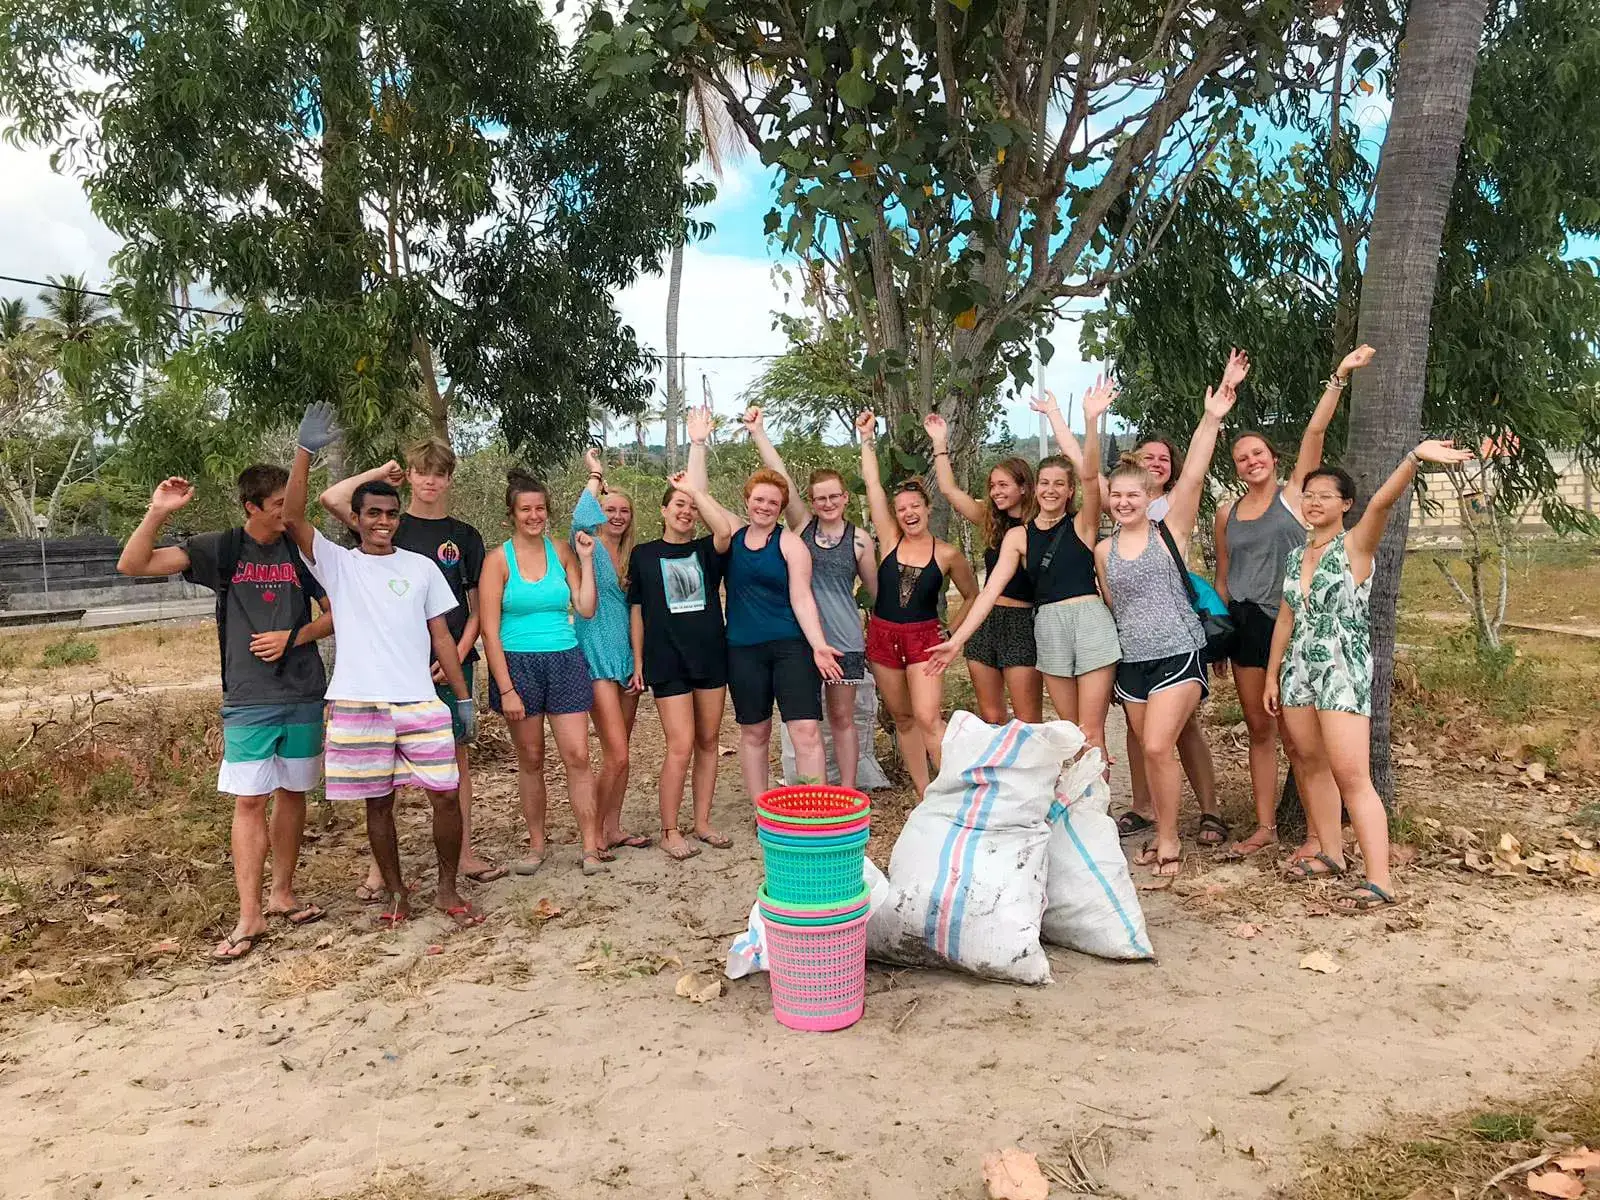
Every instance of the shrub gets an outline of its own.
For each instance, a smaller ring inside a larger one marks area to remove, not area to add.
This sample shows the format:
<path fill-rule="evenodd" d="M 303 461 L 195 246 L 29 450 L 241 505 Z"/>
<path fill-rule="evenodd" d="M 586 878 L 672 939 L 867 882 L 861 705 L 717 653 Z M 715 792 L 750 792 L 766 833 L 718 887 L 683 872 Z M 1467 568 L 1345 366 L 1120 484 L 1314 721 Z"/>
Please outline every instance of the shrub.
<path fill-rule="evenodd" d="M 99 657 L 99 647 L 97 643 L 70 636 L 48 645 L 44 650 L 41 661 L 42 667 L 51 668 L 65 666 L 81 665 L 97 661 Z"/>

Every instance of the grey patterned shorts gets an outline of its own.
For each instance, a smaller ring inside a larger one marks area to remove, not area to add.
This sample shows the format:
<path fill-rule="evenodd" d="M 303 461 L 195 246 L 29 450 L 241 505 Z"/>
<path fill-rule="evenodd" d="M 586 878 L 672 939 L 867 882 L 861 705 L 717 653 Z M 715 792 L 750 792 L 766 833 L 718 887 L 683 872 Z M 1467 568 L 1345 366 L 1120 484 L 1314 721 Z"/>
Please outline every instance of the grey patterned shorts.
<path fill-rule="evenodd" d="M 1109 610 L 1098 597 L 1085 597 L 1046 604 L 1036 609 L 1035 629 L 1038 648 L 1038 666 L 1041 672 L 1060 678 L 1075 678 L 1118 662 L 1122 655 L 1115 622 Z"/>
<path fill-rule="evenodd" d="M 971 661 L 1000 670 L 1012 667 L 1034 667 L 1036 660 L 1034 608 L 997 605 L 973 633 L 966 646 L 966 657 Z"/>

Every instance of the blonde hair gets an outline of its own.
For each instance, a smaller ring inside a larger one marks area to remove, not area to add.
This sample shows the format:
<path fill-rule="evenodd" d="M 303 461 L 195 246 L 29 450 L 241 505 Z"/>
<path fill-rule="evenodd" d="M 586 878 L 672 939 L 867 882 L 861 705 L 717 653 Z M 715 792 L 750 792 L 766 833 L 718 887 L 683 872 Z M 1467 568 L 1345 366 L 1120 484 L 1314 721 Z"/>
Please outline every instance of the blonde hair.
<path fill-rule="evenodd" d="M 427 437 L 413 444 L 406 452 L 407 465 L 409 469 L 425 475 L 440 475 L 452 477 L 457 464 L 457 458 L 449 444 L 438 437 Z"/>
<path fill-rule="evenodd" d="M 618 558 L 622 565 L 619 575 L 619 582 L 626 593 L 629 581 L 626 573 L 631 563 L 631 556 L 636 544 L 637 519 L 636 506 L 631 496 L 620 489 L 605 487 L 600 498 L 603 508 L 604 498 L 611 496 L 619 497 L 627 502 L 629 510 L 629 524 L 618 544 Z"/>
<path fill-rule="evenodd" d="M 1108 486 L 1121 479 L 1135 479 L 1148 495 L 1154 496 L 1158 490 L 1154 476 L 1140 463 L 1135 455 L 1125 454 L 1120 457 L 1118 466 L 1112 471 L 1108 478 Z"/>

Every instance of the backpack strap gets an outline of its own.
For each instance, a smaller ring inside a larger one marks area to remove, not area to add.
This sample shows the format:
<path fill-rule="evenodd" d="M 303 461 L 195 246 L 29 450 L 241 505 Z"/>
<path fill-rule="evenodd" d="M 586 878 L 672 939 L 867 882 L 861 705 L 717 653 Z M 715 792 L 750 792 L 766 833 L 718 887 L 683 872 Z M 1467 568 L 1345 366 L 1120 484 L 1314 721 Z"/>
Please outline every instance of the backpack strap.
<path fill-rule="evenodd" d="M 218 640 L 220 669 L 224 690 L 226 690 L 226 640 L 225 625 L 228 595 L 242 553 L 244 532 L 242 528 L 237 526 L 224 531 L 218 547 L 218 585 L 215 589 L 215 622 Z"/>
<path fill-rule="evenodd" d="M 284 673 L 300 631 L 312 622 L 311 598 L 305 584 L 307 577 L 307 568 L 293 538 L 286 533 L 283 537 L 289 560 L 296 573 L 301 599 L 300 608 L 291 626 L 284 652 L 279 658 L 274 669 L 275 676 L 281 677 Z"/>

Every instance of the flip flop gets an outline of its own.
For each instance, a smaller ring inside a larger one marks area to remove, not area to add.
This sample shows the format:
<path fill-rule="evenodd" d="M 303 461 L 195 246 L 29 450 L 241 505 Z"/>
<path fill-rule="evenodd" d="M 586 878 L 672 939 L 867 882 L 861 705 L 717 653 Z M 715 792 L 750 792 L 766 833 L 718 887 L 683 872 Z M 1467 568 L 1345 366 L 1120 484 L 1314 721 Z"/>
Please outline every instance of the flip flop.
<path fill-rule="evenodd" d="M 325 918 L 327 913 L 322 907 L 314 903 L 307 903 L 294 910 L 266 910 L 265 916 L 285 919 L 292 926 L 303 926 L 315 923 Z"/>
<path fill-rule="evenodd" d="M 511 871 L 518 876 L 532 876 L 538 873 L 545 861 L 543 857 L 519 860 L 511 863 Z"/>
<path fill-rule="evenodd" d="M 396 912 L 382 912 L 377 915 L 375 922 L 378 928 L 394 929 L 411 918 L 409 913 L 404 914 Z"/>
<path fill-rule="evenodd" d="M 1200 818 L 1196 840 L 1199 844 L 1207 846 L 1222 846 L 1228 839 L 1231 832 L 1227 824 L 1218 814 L 1203 813 Z"/>
<path fill-rule="evenodd" d="M 685 844 L 681 852 L 675 852 L 663 838 L 661 848 L 673 861 L 681 863 L 700 855 L 701 851 L 699 847 Z"/>
<path fill-rule="evenodd" d="M 1229 862 L 1242 861 L 1278 844 L 1276 829 L 1272 830 L 1270 840 L 1254 845 L 1249 844 L 1264 830 L 1258 828 L 1256 832 L 1222 851 L 1219 856 L 1221 860 Z"/>
<path fill-rule="evenodd" d="M 1397 905 L 1398 901 L 1394 895 L 1369 881 L 1364 881 L 1345 895 L 1334 900 L 1332 905 L 1340 911 L 1354 914 L 1367 912 L 1377 909 Z"/>
<path fill-rule="evenodd" d="M 1323 852 L 1318 852 L 1311 859 L 1295 862 L 1285 872 L 1285 877 L 1294 882 L 1305 882 L 1316 879 L 1338 877 L 1344 873 L 1345 868 Z M 1326 869 L 1317 870 L 1310 867 L 1312 861 L 1321 862 Z"/>
<path fill-rule="evenodd" d="M 461 872 L 461 877 L 478 884 L 485 884 L 504 878 L 510 873 L 503 864 L 491 864 L 480 870 L 472 872 Z"/>
<path fill-rule="evenodd" d="M 704 834 L 697 832 L 693 834 L 695 839 L 717 850 L 728 850 L 732 848 L 733 840 L 729 837 L 714 831 Z"/>
<path fill-rule="evenodd" d="M 263 932 L 258 934 L 246 935 L 236 938 L 230 935 L 222 939 L 229 952 L 242 945 L 244 949 L 238 953 L 225 953 L 219 954 L 214 950 L 209 957 L 212 964 L 225 964 L 237 962 L 249 956 L 258 944 L 267 939 L 267 934 Z"/>
<path fill-rule="evenodd" d="M 380 904 L 386 900 L 387 894 L 381 887 L 377 888 L 370 887 L 363 882 L 357 885 L 355 890 L 356 898 L 364 905 Z"/>
<path fill-rule="evenodd" d="M 477 913 L 468 903 L 441 910 L 460 928 L 468 928 L 477 926 L 482 924 L 486 918 L 483 914 Z"/>
<path fill-rule="evenodd" d="M 1130 809 L 1120 814 L 1116 821 L 1119 837 L 1124 838 L 1146 833 L 1155 828 L 1155 822 Z"/>
<path fill-rule="evenodd" d="M 624 836 L 619 840 L 610 843 L 606 849 L 628 848 L 633 849 L 642 849 L 649 848 L 654 844 L 653 839 L 646 835 L 638 834 Z"/>
<path fill-rule="evenodd" d="M 1156 891 L 1169 889 L 1181 873 L 1183 862 L 1183 855 L 1164 859 L 1158 855 L 1155 859 L 1151 873 L 1137 883 L 1136 888 L 1142 891 Z M 1163 868 L 1173 864 L 1178 864 L 1178 870 L 1170 874 L 1163 873 Z"/>
<path fill-rule="evenodd" d="M 608 869 L 603 858 L 596 854 L 584 855 L 581 866 L 582 874 L 587 877 L 608 873 Z"/>

